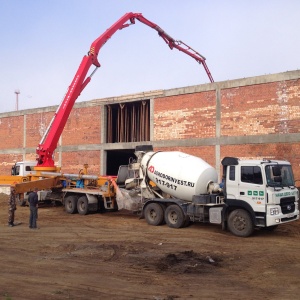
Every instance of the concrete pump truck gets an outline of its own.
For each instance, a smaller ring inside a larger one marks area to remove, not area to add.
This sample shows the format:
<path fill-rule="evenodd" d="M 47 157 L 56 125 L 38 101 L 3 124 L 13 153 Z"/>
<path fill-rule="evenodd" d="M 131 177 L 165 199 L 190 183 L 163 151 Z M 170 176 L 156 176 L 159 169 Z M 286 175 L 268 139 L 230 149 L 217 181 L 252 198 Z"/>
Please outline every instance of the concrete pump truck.
<path fill-rule="evenodd" d="M 90 81 L 92 77 L 100 66 L 98 59 L 99 52 L 102 47 L 117 31 L 128 27 L 135 24 L 136 20 L 156 30 L 158 34 L 167 44 L 171 50 L 176 49 L 190 56 L 200 64 L 202 64 L 210 81 L 213 82 L 212 76 L 206 64 L 204 57 L 182 41 L 174 39 L 156 24 L 148 20 L 140 13 L 129 12 L 123 16 L 94 41 L 91 45 L 87 55 L 84 56 L 74 77 L 62 101 L 54 115 L 36 150 L 37 158 L 37 162 L 17 162 L 13 167 L 11 176 L 0 176 L 0 185 L 5 186 L 14 185 L 19 195 L 19 202 L 23 203 L 24 195 L 35 187 L 42 189 L 52 189 L 58 191 L 56 194 L 58 199 L 62 198 L 63 203 L 66 203 L 66 208 L 68 212 L 73 212 L 78 211 L 83 213 L 87 210 L 86 206 L 88 203 L 90 207 L 95 207 L 100 197 L 104 202 L 104 206 L 108 209 L 115 209 L 115 198 L 106 176 L 93 176 L 87 174 L 87 166 L 78 174 L 64 174 L 60 172 L 60 167 L 56 166 L 54 162 L 54 152 L 57 147 L 58 142 L 76 100 Z M 93 64 L 96 68 L 87 76 L 88 71 Z M 63 193 L 61 193 L 60 187 L 64 187 Z"/>

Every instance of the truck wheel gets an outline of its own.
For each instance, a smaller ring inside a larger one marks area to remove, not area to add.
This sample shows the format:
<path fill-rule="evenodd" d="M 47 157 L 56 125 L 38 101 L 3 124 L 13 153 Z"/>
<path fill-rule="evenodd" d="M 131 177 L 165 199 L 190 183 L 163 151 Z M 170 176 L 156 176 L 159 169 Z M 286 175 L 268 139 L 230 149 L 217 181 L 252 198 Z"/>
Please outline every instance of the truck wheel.
<path fill-rule="evenodd" d="M 171 205 L 167 207 L 165 213 L 165 220 L 168 226 L 172 228 L 179 228 L 184 227 L 186 220 L 185 216 L 181 208 L 177 205 Z"/>
<path fill-rule="evenodd" d="M 163 209 L 161 205 L 157 203 L 151 203 L 146 206 L 144 214 L 146 220 L 149 225 L 157 226 L 162 224 L 164 220 L 164 214 Z"/>
<path fill-rule="evenodd" d="M 78 200 L 77 204 L 77 208 L 78 212 L 80 215 L 84 215 L 88 214 L 89 210 L 88 205 L 88 200 L 86 196 L 81 196 Z"/>
<path fill-rule="evenodd" d="M 65 205 L 65 209 L 67 213 L 72 214 L 76 213 L 77 211 L 77 203 L 78 197 L 74 195 L 71 195 L 67 196 L 64 202 L 66 203 L 64 203 Z"/>
<path fill-rule="evenodd" d="M 236 209 L 229 214 L 228 223 L 228 228 L 232 234 L 233 234 L 240 237 L 246 237 L 250 236 L 253 232 L 254 231 L 254 227 L 253 222 L 248 212 L 243 209 Z"/>

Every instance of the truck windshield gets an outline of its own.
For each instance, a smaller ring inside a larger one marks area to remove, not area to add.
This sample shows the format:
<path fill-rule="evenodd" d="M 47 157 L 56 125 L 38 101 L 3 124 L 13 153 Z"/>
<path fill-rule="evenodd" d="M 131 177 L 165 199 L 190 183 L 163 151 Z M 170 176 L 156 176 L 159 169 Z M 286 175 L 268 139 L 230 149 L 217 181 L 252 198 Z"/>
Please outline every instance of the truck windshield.
<path fill-rule="evenodd" d="M 294 186 L 294 179 L 292 170 L 291 165 L 281 165 L 275 164 L 277 165 L 268 165 L 265 167 L 267 183 L 269 186 L 276 187 L 283 187 Z"/>

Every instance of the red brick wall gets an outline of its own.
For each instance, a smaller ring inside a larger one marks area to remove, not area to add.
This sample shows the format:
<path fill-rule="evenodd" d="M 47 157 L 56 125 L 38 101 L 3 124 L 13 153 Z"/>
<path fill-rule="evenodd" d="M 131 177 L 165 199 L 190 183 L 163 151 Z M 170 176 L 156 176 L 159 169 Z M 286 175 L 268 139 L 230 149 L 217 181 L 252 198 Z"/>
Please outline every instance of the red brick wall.
<path fill-rule="evenodd" d="M 300 143 L 272 143 L 270 144 L 256 144 L 234 145 L 225 145 L 221 147 L 221 158 L 228 156 L 234 156 L 243 159 L 264 159 L 262 158 L 270 159 L 287 160 L 292 164 L 295 180 L 300 180 Z M 296 184 L 300 186 L 300 181 Z"/>
<path fill-rule="evenodd" d="M 179 139 L 200 138 L 215 137 L 215 124 L 216 98 L 215 91 L 210 91 L 208 92 L 196 93 L 160 98 L 155 99 L 154 106 L 154 140 L 168 140 Z"/>
<path fill-rule="evenodd" d="M 93 106 L 89 107 L 84 107 L 74 108 L 71 113 L 64 129 L 62 136 L 62 145 L 66 146 L 66 145 L 89 144 L 99 144 L 101 140 L 100 137 L 101 128 L 100 127 L 100 114 L 101 110 L 100 106 Z"/>
<path fill-rule="evenodd" d="M 23 143 L 24 123 L 24 116 L 16 116 L 12 117 L 8 117 L 2 118 L 0 120 L 0 134 L 1 136 L 0 149 L 21 148 L 23 147 Z"/>
<path fill-rule="evenodd" d="M 16 154 L 0 154 L 0 174 L 3 175 L 10 175 L 12 166 L 18 161 L 22 161 L 22 155 Z"/>
<path fill-rule="evenodd" d="M 300 92 L 300 79 L 294 80 L 277 82 L 255 85 L 227 89 L 221 90 L 221 136 L 261 135 L 279 133 L 300 133 L 300 128 L 299 124 L 300 114 L 299 98 Z"/>
<path fill-rule="evenodd" d="M 220 123 L 221 137 L 233 137 L 278 134 L 282 137 L 286 134 L 300 134 L 300 79 L 294 79 L 251 85 L 243 85 L 233 88 L 224 88 L 220 89 L 221 115 Z M 163 145 L 164 141 L 175 140 L 216 138 L 216 114 L 217 94 L 214 90 L 156 98 L 153 101 L 153 140 L 159 142 Z M 13 115 L 0 118 L 0 131 L 1 137 L 0 150 L 15 149 L 24 154 L 26 160 L 35 160 L 35 149 L 52 118 L 55 111 L 43 112 L 39 110 L 35 113 L 26 114 L 26 144 L 24 150 L 24 116 Z M 74 107 L 64 129 L 62 139 L 62 146 L 70 146 L 100 144 L 101 140 L 101 105 L 91 106 Z M 292 163 L 296 179 L 300 178 L 300 142 L 266 144 L 220 145 L 220 160 L 225 156 L 234 156 L 244 158 L 258 158 L 287 159 Z M 100 151 L 91 151 L 65 152 L 61 154 L 63 172 L 76 173 L 82 168 L 84 163 L 89 163 L 89 173 L 100 174 Z M 201 157 L 215 167 L 215 145 L 210 146 L 176 147 L 168 148 L 161 146 L 162 151 L 177 150 Z M 9 174 L 12 164 L 23 159 L 23 154 L 0 154 L 0 174 Z M 55 153 L 55 162 L 59 161 L 59 152 Z"/>
<path fill-rule="evenodd" d="M 82 169 L 83 169 L 84 164 L 88 164 L 88 173 L 94 175 L 99 175 L 100 173 L 100 155 L 99 151 L 84 151 L 84 153 L 82 152 L 63 152 L 62 155 L 62 160 L 63 164 L 61 169 L 63 173 L 74 173 L 78 174 L 78 172 Z"/>
<path fill-rule="evenodd" d="M 155 148 L 154 151 L 179 151 L 192 155 L 199 157 L 204 160 L 209 164 L 214 167 L 215 167 L 215 163 L 216 159 L 215 154 L 215 147 L 213 146 L 198 146 L 196 147 L 182 147 L 162 148 Z"/>
<path fill-rule="evenodd" d="M 49 111 L 51 112 L 39 112 L 32 114 L 28 114 L 26 117 L 26 147 L 32 147 L 36 148 L 41 140 L 55 112 L 53 111 Z"/>

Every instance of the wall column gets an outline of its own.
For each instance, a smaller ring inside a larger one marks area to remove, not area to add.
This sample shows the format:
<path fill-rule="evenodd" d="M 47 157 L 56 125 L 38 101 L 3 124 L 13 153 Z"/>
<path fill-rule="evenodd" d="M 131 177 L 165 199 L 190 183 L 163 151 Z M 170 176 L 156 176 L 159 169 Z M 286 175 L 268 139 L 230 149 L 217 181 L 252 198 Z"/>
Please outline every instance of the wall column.
<path fill-rule="evenodd" d="M 221 161 L 220 145 L 221 129 L 221 94 L 220 87 L 217 83 L 216 92 L 216 129 L 215 127 L 216 135 L 215 154 L 215 167 L 217 171 L 219 181 L 221 181 L 220 167 Z"/>

